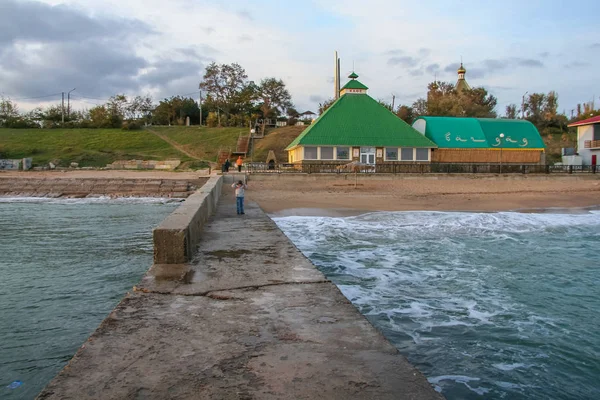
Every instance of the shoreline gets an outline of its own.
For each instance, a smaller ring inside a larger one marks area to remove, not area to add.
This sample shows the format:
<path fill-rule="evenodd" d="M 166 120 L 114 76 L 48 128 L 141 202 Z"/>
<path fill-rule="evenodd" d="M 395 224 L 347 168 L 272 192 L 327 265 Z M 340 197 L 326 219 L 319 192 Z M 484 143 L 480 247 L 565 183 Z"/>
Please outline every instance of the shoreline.
<path fill-rule="evenodd" d="M 319 216 L 325 213 L 329 216 L 346 216 L 378 211 L 444 211 L 467 212 L 536 212 L 553 209 L 574 210 L 588 208 L 596 208 L 600 206 L 600 179 L 577 180 L 519 179 L 504 180 L 480 178 L 467 180 L 462 178 L 448 177 L 442 180 L 426 180 L 412 179 L 388 181 L 375 179 L 363 180 L 357 188 L 343 179 L 290 181 L 279 179 L 250 181 L 247 193 L 249 199 L 257 202 L 266 213 L 273 216 L 290 215 L 306 215 Z"/>

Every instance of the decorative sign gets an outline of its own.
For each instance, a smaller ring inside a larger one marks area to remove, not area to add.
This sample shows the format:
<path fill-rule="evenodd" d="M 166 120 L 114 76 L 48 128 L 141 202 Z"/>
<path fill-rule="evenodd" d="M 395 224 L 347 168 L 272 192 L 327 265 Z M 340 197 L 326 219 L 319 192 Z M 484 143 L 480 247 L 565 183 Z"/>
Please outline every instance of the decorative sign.
<path fill-rule="evenodd" d="M 377 149 L 377 158 L 382 158 L 383 156 L 383 150 L 381 149 Z"/>
<path fill-rule="evenodd" d="M 360 152 L 359 148 L 354 148 L 353 151 L 353 157 L 358 157 L 360 156 Z"/>

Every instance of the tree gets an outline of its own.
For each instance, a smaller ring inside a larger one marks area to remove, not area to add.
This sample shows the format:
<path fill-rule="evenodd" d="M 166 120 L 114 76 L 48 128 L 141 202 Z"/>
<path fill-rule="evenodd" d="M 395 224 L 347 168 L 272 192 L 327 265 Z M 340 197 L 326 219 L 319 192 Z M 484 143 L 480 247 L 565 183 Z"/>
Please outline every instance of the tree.
<path fill-rule="evenodd" d="M 319 103 L 319 110 L 318 108 L 319 115 L 322 115 L 336 100 L 332 98 L 326 100 L 321 103 Z"/>
<path fill-rule="evenodd" d="M 505 117 L 507 119 L 516 119 L 517 117 L 517 106 L 514 104 L 510 104 L 506 106 L 506 110 Z"/>
<path fill-rule="evenodd" d="M 400 105 L 397 110 L 396 113 L 397 116 L 408 124 L 412 124 L 414 121 L 415 117 L 413 108 L 405 105 Z"/>
<path fill-rule="evenodd" d="M 206 67 L 205 74 L 201 83 L 200 87 L 208 93 L 212 98 L 215 106 L 228 116 L 234 108 L 241 108 L 248 105 L 246 104 L 252 100 L 252 91 L 248 88 L 249 84 L 247 80 L 248 77 L 244 69 L 238 63 L 229 64 L 217 64 L 213 62 Z M 221 125 L 219 120 L 219 126 Z"/>
<path fill-rule="evenodd" d="M 19 112 L 17 104 L 8 98 L 0 97 L 0 126 L 5 126 L 10 125 L 13 120 L 19 118 Z"/>
<path fill-rule="evenodd" d="M 416 116 L 423 115 L 492 118 L 498 116 L 494 110 L 497 104 L 497 100 L 495 96 L 488 94 L 487 90 L 481 87 L 457 91 L 452 83 L 442 82 L 433 82 L 428 85 L 428 90 L 427 99 L 420 99 L 412 105 Z"/>
<path fill-rule="evenodd" d="M 380 105 L 391 111 L 393 111 L 391 103 L 389 103 L 381 99 L 379 99 L 378 102 Z"/>
<path fill-rule="evenodd" d="M 262 80 L 256 91 L 257 97 L 260 101 L 260 109 L 263 115 L 262 133 L 264 134 L 266 124 L 266 120 L 271 112 L 277 116 L 285 112 L 287 108 L 292 107 L 291 96 L 285 86 L 284 82 L 275 78 L 267 78 Z"/>

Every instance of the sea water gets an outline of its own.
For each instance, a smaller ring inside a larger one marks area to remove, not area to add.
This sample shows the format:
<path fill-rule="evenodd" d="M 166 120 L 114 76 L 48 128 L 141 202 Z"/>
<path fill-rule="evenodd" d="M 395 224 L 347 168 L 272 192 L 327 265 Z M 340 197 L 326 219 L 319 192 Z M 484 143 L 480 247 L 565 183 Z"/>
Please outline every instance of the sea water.
<path fill-rule="evenodd" d="M 159 224 L 178 205 L 163 199 L 72 199 L 0 198 L 0 399 L 33 399 L 70 359 L 87 338 L 152 264 L 152 228 Z"/>
<path fill-rule="evenodd" d="M 276 222 L 286 234 L 342 291 L 375 326 L 418 368 L 425 374 L 432 385 L 449 399 L 600 399 L 600 211 L 582 211 L 576 214 L 544 213 L 381 212 L 346 218 L 304 217 L 275 218 Z"/>

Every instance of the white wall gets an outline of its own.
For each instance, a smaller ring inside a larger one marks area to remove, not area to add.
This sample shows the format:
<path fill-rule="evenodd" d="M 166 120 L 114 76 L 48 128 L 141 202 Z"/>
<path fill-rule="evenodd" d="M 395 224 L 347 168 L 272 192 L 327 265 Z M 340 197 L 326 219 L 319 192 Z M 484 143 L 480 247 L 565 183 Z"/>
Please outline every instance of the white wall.
<path fill-rule="evenodd" d="M 593 153 L 597 155 L 597 164 L 600 164 L 600 149 L 585 149 L 585 140 L 593 140 L 594 125 L 586 125 L 584 126 L 578 126 L 578 153 L 581 157 L 584 165 L 591 165 L 592 157 Z"/>

